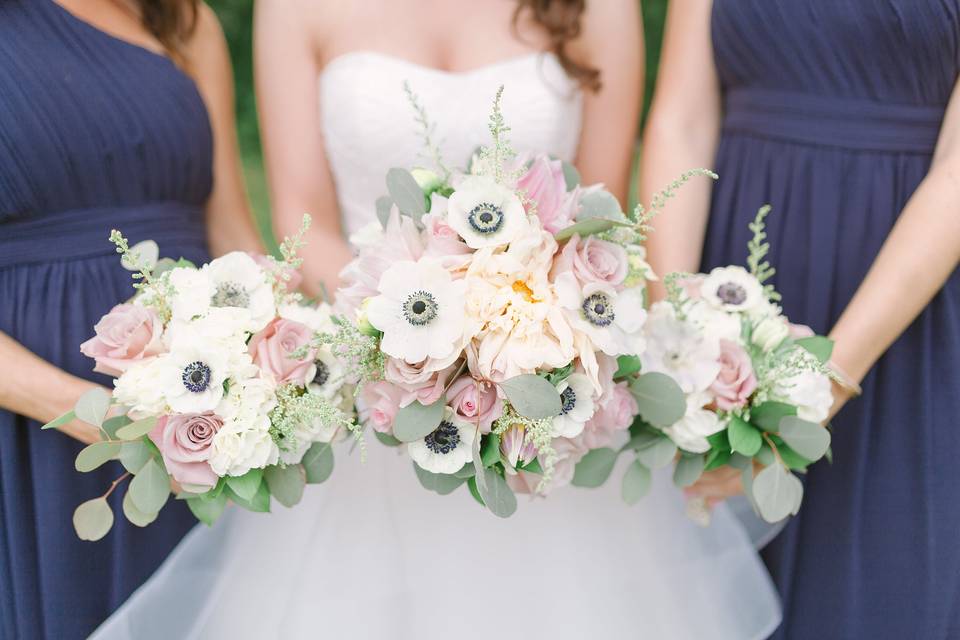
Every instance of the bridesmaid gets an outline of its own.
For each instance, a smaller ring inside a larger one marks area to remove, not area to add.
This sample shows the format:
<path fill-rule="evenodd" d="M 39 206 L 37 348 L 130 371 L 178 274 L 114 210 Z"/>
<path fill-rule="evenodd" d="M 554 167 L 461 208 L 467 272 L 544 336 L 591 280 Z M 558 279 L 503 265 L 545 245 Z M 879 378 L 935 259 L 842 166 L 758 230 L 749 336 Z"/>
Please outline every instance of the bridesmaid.
<path fill-rule="evenodd" d="M 745 261 L 749 221 L 762 203 L 772 203 L 769 230 L 777 284 L 789 318 L 830 334 L 836 343 L 832 361 L 847 379 L 835 387 L 834 464 L 819 463 L 807 473 L 805 506 L 764 553 L 784 600 L 784 623 L 775 638 L 922 638 L 930 640 L 960 637 L 960 471 L 960 270 L 960 88 L 960 3 L 956 0 L 935 2 L 834 0 L 673 0 L 670 4 L 663 67 L 646 134 L 641 190 L 645 196 L 684 169 L 713 165 L 721 177 L 714 189 L 704 181 L 684 191 L 670 213 L 659 220 L 649 248 L 656 271 L 705 269 Z M 738 480 L 718 471 L 695 486 L 695 493 L 716 500 L 739 490 Z M 853 399 L 857 384 L 863 388 L 863 397 Z"/>
<path fill-rule="evenodd" d="M 78 503 L 102 494 L 123 471 L 116 462 L 88 475 L 74 471 L 73 459 L 84 444 L 98 440 L 96 429 L 77 422 L 63 427 L 63 433 L 40 432 L 39 425 L 70 409 L 80 394 L 109 379 L 91 373 L 92 363 L 78 351 L 101 315 L 132 295 L 130 275 L 122 269 L 107 237 L 111 228 L 119 228 L 133 240 L 156 239 L 163 254 L 201 262 L 231 249 L 260 250 L 243 195 L 234 131 L 232 81 L 225 43 L 214 14 L 195 0 L 4 0 L 0 5 L 0 361 L 3 365 L 0 377 L 0 638 L 84 638 L 149 575 L 195 521 L 181 504 L 170 504 L 150 528 L 138 529 L 119 517 L 111 534 L 96 544 L 77 540 L 70 519 Z M 110 498 L 116 508 L 126 487 L 120 487 Z"/>

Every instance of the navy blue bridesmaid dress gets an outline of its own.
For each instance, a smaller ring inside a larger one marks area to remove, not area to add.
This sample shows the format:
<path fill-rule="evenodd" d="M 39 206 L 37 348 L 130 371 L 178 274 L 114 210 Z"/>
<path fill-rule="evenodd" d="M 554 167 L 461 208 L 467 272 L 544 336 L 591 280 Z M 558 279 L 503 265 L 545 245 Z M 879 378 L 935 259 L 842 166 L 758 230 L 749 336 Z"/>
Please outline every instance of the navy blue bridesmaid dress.
<path fill-rule="evenodd" d="M 960 2 L 956 0 L 714 0 L 712 41 L 723 91 L 725 113 L 716 166 L 720 179 L 714 190 L 703 267 L 745 262 L 748 224 L 761 204 L 772 203 L 769 227 L 776 286 L 784 295 L 784 309 L 790 318 L 826 334 L 854 294 L 907 201 L 928 171 L 946 106 L 960 70 Z M 834 420 L 833 466 L 821 462 L 809 471 L 803 508 L 763 554 L 784 599 L 784 623 L 774 637 L 782 640 L 903 639 L 943 640 L 960 638 L 960 272 L 955 271 L 927 308 L 872 369 L 863 382 L 864 396 L 850 402 Z M 960 215 L 960 204 L 944 215 Z"/>
<path fill-rule="evenodd" d="M 133 241 L 155 239 L 164 255 L 205 262 L 207 251 L 203 212 L 212 184 L 212 135 L 205 107 L 194 83 L 168 59 L 111 36 L 76 18 L 51 0 L 0 0 L 0 329 L 39 356 L 73 374 L 110 386 L 110 379 L 91 373 L 93 363 L 78 351 L 100 316 L 132 295 L 131 280 L 107 239 L 111 228 L 119 228 Z M 77 540 L 71 522 L 73 509 L 81 502 L 100 495 L 124 471 L 116 462 L 87 475 L 75 472 L 72 460 L 83 446 L 59 432 L 40 431 L 38 423 L 0 409 L 0 639 L 84 638 L 153 572 L 195 521 L 182 504 L 171 501 L 155 523 L 143 530 L 118 517 L 111 533 L 96 544 Z M 111 496 L 117 514 L 123 488 Z M 16 376 L 5 364 L 0 366 L 0 376 Z"/>

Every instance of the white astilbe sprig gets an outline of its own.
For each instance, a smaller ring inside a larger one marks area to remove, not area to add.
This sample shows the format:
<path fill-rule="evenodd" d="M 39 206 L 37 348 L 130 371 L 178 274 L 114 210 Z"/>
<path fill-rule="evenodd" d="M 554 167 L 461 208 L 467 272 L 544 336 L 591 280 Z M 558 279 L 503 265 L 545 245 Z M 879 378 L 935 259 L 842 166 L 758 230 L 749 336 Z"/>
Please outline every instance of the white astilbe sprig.
<path fill-rule="evenodd" d="M 112 229 L 108 240 L 116 246 L 116 252 L 121 255 L 121 260 L 125 267 L 132 271 L 131 277 L 136 281 L 132 284 L 136 292 L 136 296 L 143 305 L 149 306 L 155 310 L 163 323 L 168 322 L 171 316 L 170 301 L 175 293 L 172 286 L 164 275 L 155 276 L 153 266 L 145 260 L 135 248 L 131 249 L 128 241 L 119 230 Z"/>
<path fill-rule="evenodd" d="M 360 448 L 361 460 L 365 460 L 365 442 L 360 425 L 351 419 L 336 405 L 330 400 L 316 394 L 308 393 L 299 385 L 288 384 L 277 388 L 277 405 L 270 413 L 270 434 L 276 444 L 282 448 L 284 444 L 292 441 L 297 429 L 303 425 L 318 421 L 327 426 L 336 426 L 337 430 L 346 429 L 352 433 Z"/>
<path fill-rule="evenodd" d="M 312 223 L 311 215 L 304 214 L 299 229 L 291 236 L 284 238 L 279 247 L 281 260 L 270 255 L 266 256 L 271 264 L 271 268 L 265 270 L 267 277 L 270 281 L 274 292 L 276 303 L 278 305 L 299 303 L 302 299 L 302 294 L 289 291 L 288 284 L 294 272 L 302 266 L 303 260 L 298 251 L 306 245 L 304 238 Z"/>
<path fill-rule="evenodd" d="M 502 95 L 505 87 L 501 85 L 496 93 L 492 110 L 489 120 L 489 128 L 492 139 L 492 146 L 484 146 L 479 152 L 480 164 L 484 171 L 492 170 L 494 179 L 497 183 L 514 182 L 522 175 L 523 167 L 516 169 L 510 174 L 506 174 L 506 163 L 513 159 L 516 155 L 507 136 L 511 129 L 506 123 L 502 113 Z"/>
<path fill-rule="evenodd" d="M 716 180 L 720 177 L 714 172 L 707 169 L 697 168 L 683 173 L 679 177 L 653 196 L 649 208 L 644 208 L 643 204 L 638 203 L 629 217 L 633 225 L 633 229 L 638 235 L 641 242 L 645 241 L 648 234 L 654 229 L 650 223 L 663 209 L 667 201 L 676 195 L 677 190 L 695 177 L 704 176 Z"/>
<path fill-rule="evenodd" d="M 385 355 L 380 349 L 377 339 L 360 331 L 357 327 L 337 316 L 333 316 L 332 320 L 337 327 L 336 332 L 317 332 L 309 343 L 290 353 L 291 358 L 304 359 L 312 350 L 323 347 L 328 347 L 344 366 L 349 376 L 355 378 L 361 383 L 379 381 L 384 377 Z"/>
<path fill-rule="evenodd" d="M 747 262 L 751 273 L 764 287 L 764 291 L 770 301 L 779 301 L 781 297 L 772 284 L 763 284 L 770 278 L 777 272 L 766 259 L 770 249 L 770 244 L 766 241 L 767 237 L 765 225 L 765 219 L 771 210 L 771 205 L 765 205 L 758 210 L 755 218 L 749 225 L 749 229 L 753 232 L 753 236 L 748 243 L 748 255 Z"/>
<path fill-rule="evenodd" d="M 413 92 L 409 82 L 405 81 L 403 87 L 407 97 L 415 114 L 415 120 L 419 128 L 419 134 L 423 141 L 424 148 L 435 167 L 440 172 L 442 182 L 446 183 L 451 173 L 450 169 L 444 163 L 439 146 L 435 138 L 436 124 L 431 122 L 426 111 L 417 94 Z"/>
<path fill-rule="evenodd" d="M 552 436 L 553 419 L 533 419 L 520 415 L 511 405 L 506 404 L 503 415 L 493 423 L 492 433 L 500 436 L 513 426 L 518 425 L 524 427 L 524 445 L 532 445 L 537 451 L 537 458 L 540 462 L 543 474 L 535 490 L 539 493 L 543 493 L 551 482 L 558 457 L 556 452 L 552 445 L 553 435 Z"/>

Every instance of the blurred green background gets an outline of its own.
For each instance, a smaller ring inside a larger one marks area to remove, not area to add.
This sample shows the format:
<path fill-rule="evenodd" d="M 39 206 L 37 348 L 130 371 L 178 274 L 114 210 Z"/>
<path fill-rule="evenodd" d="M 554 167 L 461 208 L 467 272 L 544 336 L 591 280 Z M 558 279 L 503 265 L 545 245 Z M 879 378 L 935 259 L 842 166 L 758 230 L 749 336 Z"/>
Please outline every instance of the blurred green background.
<path fill-rule="evenodd" d="M 275 248 L 269 222 L 269 202 L 261 159 L 252 76 L 252 45 L 251 32 L 253 16 L 253 2 L 249 0 L 207 0 L 211 7 L 217 12 L 230 44 L 236 83 L 236 103 L 239 137 L 248 192 L 255 212 L 259 228 L 271 247 Z M 644 0 L 641 4 L 644 18 L 647 68 L 644 117 L 648 109 L 659 58 L 667 0 Z"/>

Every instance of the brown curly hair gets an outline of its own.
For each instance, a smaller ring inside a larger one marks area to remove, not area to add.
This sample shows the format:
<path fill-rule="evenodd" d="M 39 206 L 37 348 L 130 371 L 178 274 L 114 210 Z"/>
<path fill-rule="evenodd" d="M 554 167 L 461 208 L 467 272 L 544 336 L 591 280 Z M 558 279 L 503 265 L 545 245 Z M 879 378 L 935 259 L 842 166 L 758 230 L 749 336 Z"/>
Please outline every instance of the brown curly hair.
<path fill-rule="evenodd" d="M 183 64 L 182 49 L 193 33 L 197 23 L 199 7 L 199 0 L 135 0 L 135 4 L 139 10 L 141 24 L 157 39 L 167 52 L 179 62 Z"/>
<path fill-rule="evenodd" d="M 568 43 L 580 35 L 582 27 L 582 18 L 586 8 L 586 0 L 517 0 L 517 5 L 512 22 L 515 30 L 520 16 L 528 11 L 533 20 L 547 32 L 551 49 L 568 75 L 579 83 L 582 88 L 597 91 L 601 86 L 599 69 L 579 63 L 571 58 L 566 49 Z"/>

